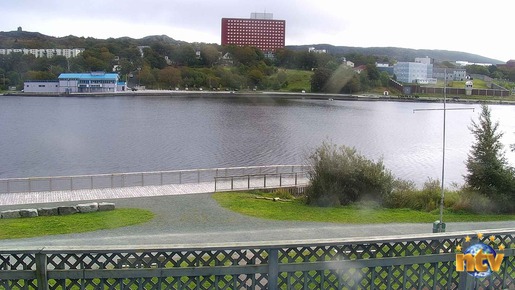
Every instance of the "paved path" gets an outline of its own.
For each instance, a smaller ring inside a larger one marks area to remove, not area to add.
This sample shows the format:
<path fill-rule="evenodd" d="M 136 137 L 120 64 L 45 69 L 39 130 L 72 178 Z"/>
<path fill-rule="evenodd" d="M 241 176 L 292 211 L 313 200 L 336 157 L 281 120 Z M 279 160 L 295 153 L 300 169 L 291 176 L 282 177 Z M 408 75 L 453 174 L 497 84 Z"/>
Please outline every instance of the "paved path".
<path fill-rule="evenodd" d="M 0 249 L 7 249 L 25 247 L 42 247 L 53 246 L 57 247 L 76 246 L 102 246 L 106 245 L 119 246 L 129 245 L 146 247 L 153 245 L 193 245 L 209 243 L 250 243 L 256 241 L 272 241 L 276 243 L 300 240 L 338 239 L 380 236 L 396 236 L 410 234 L 426 234 L 432 232 L 432 223 L 376 224 L 365 225 L 361 224 L 346 224 L 311 222 L 283 221 L 261 219 L 242 215 L 223 208 L 213 199 L 209 193 L 204 194 L 172 195 L 118 199 L 105 201 L 114 202 L 118 208 L 138 208 L 147 209 L 155 213 L 155 218 L 144 224 L 114 229 L 83 233 L 51 236 L 26 239 L 0 240 Z M 469 231 L 473 233 L 477 230 L 505 228 L 515 228 L 515 221 L 503 222 L 455 223 L 447 223 L 447 232 Z M 8 208 L 26 208 L 27 204 L 15 206 L 0 206 L 0 210 Z M 35 204 L 34 207 L 45 206 L 53 206 L 57 204 Z"/>
<path fill-rule="evenodd" d="M 200 183 L 190 183 L 153 186 L 95 189 L 72 190 L 56 191 L 27 192 L 23 193 L 4 193 L 0 194 L 0 206 L 7 205 L 31 204 L 40 203 L 67 202 L 78 201 L 116 199 L 124 198 L 145 197 L 176 195 L 206 193 L 211 193 L 215 191 L 215 182 L 202 182 Z M 262 177 L 261 179 L 251 180 L 250 184 L 246 178 L 232 181 L 233 188 L 263 188 L 264 183 Z M 295 184 L 294 178 L 268 178 L 266 181 L 267 187 L 278 187 L 280 182 L 282 186 Z M 231 181 L 227 181 L 217 182 L 217 186 L 218 190 L 231 190 Z M 307 182 L 307 178 L 299 178 L 296 183 L 303 184 Z"/>
<path fill-rule="evenodd" d="M 218 243 L 233 243 L 263 241 L 284 242 L 298 240 L 338 239 L 377 236 L 394 236 L 412 234 L 431 233 L 431 224 L 376 224 L 366 225 L 266 220 L 242 215 L 222 208 L 210 197 L 214 189 L 214 182 L 203 183 L 88 190 L 0 194 L 0 210 L 54 206 L 65 203 L 72 204 L 76 201 L 88 201 L 99 200 L 116 203 L 117 208 L 140 208 L 147 209 L 155 213 L 155 219 L 145 224 L 85 233 L 41 237 L 28 239 L 0 240 L 0 249 L 7 249 L 23 247 L 70 246 L 99 246 L 108 245 L 119 246 L 128 245 L 135 246 L 164 245 Z M 468 231 L 505 228 L 515 228 L 515 221 L 504 221 L 506 222 L 447 223 L 447 232 Z M 242 181 L 234 186 L 246 187 L 247 183 Z"/>

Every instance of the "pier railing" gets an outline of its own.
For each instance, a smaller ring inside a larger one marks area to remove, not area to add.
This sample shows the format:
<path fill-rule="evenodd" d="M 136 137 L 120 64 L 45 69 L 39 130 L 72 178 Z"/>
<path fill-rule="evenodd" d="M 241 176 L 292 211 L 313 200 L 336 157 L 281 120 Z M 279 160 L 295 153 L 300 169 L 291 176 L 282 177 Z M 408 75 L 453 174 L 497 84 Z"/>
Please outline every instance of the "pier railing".
<path fill-rule="evenodd" d="M 244 244 L 201 245 L 188 247 L 180 246 L 159 246 L 144 248 L 140 246 L 121 248 L 76 248 L 0 249 L 0 288 L 5 289 L 173 289 L 397 289 L 515 289 L 515 251 L 512 247 L 515 228 L 492 231 L 477 231 L 484 235 L 477 239 L 475 233 L 445 233 L 401 236 L 393 238 L 379 237 L 356 239 L 301 241 L 281 243 L 267 242 Z M 493 271 L 487 278 L 475 278 L 465 272 L 456 272 L 456 246 L 467 247 L 478 242 L 490 245 L 495 248 L 503 244 L 507 248 L 496 252 L 505 254 L 499 271 Z M 468 235 L 475 237 L 468 244 L 464 238 Z"/>
<path fill-rule="evenodd" d="M 251 189 L 276 188 L 285 187 L 294 187 L 308 185 L 308 172 L 289 172 L 287 173 L 271 173 L 228 176 L 215 177 L 215 192 L 220 191 Z"/>
<path fill-rule="evenodd" d="M 33 192 L 90 189 L 115 188 L 139 186 L 149 186 L 173 184 L 213 182 L 214 178 L 247 175 L 277 174 L 296 173 L 305 172 L 309 166 L 301 165 L 271 165 L 269 166 L 260 166 L 238 167 L 199 169 L 164 171 L 142 172 L 120 173 L 86 175 L 43 177 L 16 178 L 0 179 L 0 193 Z"/>

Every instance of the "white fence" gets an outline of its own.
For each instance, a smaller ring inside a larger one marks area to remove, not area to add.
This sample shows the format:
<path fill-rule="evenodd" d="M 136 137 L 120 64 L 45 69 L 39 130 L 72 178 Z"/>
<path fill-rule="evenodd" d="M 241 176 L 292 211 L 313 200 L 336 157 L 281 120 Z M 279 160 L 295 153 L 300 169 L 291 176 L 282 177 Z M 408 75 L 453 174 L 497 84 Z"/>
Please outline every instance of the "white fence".
<path fill-rule="evenodd" d="M 277 175 L 282 174 L 300 174 L 306 171 L 310 167 L 303 165 L 271 165 L 269 166 L 260 166 L 238 167 L 182 170 L 121 173 L 47 177 L 12 178 L 8 179 L 0 179 L 0 193 L 32 192 L 89 189 L 113 188 L 142 186 L 151 186 L 173 184 L 212 182 L 217 178 L 236 176 L 259 175 L 273 174 Z"/>

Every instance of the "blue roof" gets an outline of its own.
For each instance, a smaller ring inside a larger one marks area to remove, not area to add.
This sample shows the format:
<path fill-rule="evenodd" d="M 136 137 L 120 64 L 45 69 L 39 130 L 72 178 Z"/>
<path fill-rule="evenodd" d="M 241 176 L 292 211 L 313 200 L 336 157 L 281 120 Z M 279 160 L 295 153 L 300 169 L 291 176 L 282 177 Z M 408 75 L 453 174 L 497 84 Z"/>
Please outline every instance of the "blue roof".
<path fill-rule="evenodd" d="M 92 73 L 61 73 L 58 78 L 61 79 L 78 79 L 97 80 L 117 80 L 118 78 L 118 74 L 114 73 L 100 73 L 94 72 Z"/>

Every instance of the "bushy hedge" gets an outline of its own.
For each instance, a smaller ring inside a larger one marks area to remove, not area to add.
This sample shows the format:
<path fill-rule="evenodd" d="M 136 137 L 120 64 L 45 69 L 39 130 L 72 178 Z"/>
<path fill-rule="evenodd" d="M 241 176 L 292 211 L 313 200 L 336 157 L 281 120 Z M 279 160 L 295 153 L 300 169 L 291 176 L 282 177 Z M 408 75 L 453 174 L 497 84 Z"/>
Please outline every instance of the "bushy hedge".
<path fill-rule="evenodd" d="M 358 153 L 356 149 L 344 146 L 339 147 L 333 144 L 325 142 L 308 158 L 311 166 L 310 175 L 310 184 L 306 191 L 306 200 L 308 204 L 318 206 L 341 206 L 364 201 L 367 205 L 369 200 L 381 206 L 392 208 L 406 208 L 431 212 L 439 209 L 441 197 L 441 180 L 429 178 L 419 190 L 412 181 L 396 179 L 385 167 L 382 160 L 376 161 L 370 160 Z M 457 187 L 453 190 L 445 189 L 444 209 L 457 212 L 494 213 L 500 212 L 513 213 L 514 201 L 510 199 L 508 194 L 489 197 L 476 191 L 466 185 L 461 188 Z"/>
<path fill-rule="evenodd" d="M 311 166 L 310 177 L 310 185 L 307 190 L 307 203 L 312 205 L 323 206 L 332 206 L 347 205 L 358 201 L 367 200 L 372 200 L 381 201 L 383 197 L 392 191 L 394 182 L 394 178 L 390 171 L 386 169 L 381 159 L 377 162 L 370 160 L 358 153 L 356 149 L 344 146 L 338 147 L 336 145 L 325 142 L 308 158 Z"/>
<path fill-rule="evenodd" d="M 392 208 L 407 208 L 425 211 L 431 211 L 437 209 L 440 204 L 441 189 L 439 180 L 429 179 L 424 184 L 422 189 L 418 190 L 413 182 L 409 181 L 399 180 L 395 181 L 394 189 L 388 194 L 387 194 L 383 200 L 385 206 Z"/>

